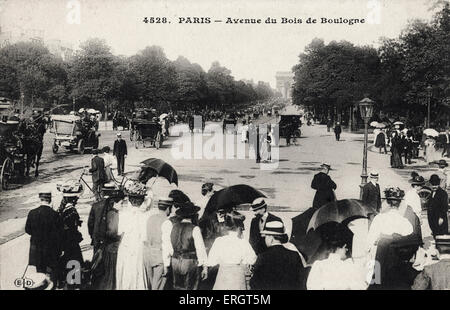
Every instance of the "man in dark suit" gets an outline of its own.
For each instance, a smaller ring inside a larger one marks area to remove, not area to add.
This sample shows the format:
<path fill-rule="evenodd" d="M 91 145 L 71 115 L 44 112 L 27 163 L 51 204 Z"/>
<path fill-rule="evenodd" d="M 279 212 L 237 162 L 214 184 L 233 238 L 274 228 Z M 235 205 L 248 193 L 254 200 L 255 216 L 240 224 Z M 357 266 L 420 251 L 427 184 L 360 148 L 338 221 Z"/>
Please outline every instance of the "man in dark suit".
<path fill-rule="evenodd" d="M 339 122 L 337 122 L 335 127 L 334 129 L 336 141 L 339 141 L 340 140 L 340 136 L 342 131 L 342 128 Z"/>
<path fill-rule="evenodd" d="M 364 185 L 362 193 L 362 201 L 367 205 L 371 207 L 378 212 L 380 211 L 381 207 L 381 196 L 380 187 L 378 183 L 379 175 L 377 172 L 371 172 L 369 176 L 369 182 Z"/>
<path fill-rule="evenodd" d="M 321 166 L 323 170 L 314 176 L 313 180 L 311 184 L 311 188 L 315 189 L 316 191 L 313 202 L 313 208 L 316 209 L 320 208 L 323 205 L 329 202 L 337 200 L 334 191 L 337 187 L 336 183 L 334 182 L 328 174 L 331 169 L 330 165 L 324 162 Z"/>
<path fill-rule="evenodd" d="M 448 196 L 447 192 L 443 190 L 440 186 L 440 179 L 438 175 L 434 174 L 430 178 L 430 182 L 432 189 L 432 194 L 427 204 L 427 213 L 429 225 L 432 232 L 433 237 L 436 237 L 438 235 L 443 235 L 448 234 Z"/>
<path fill-rule="evenodd" d="M 114 143 L 113 154 L 117 159 L 117 163 L 118 175 L 123 175 L 124 171 L 125 159 L 127 156 L 127 146 L 125 140 L 123 140 L 120 132 L 118 133 L 117 134 L 117 139 Z"/>
<path fill-rule="evenodd" d="M 263 199 L 259 198 L 253 202 L 251 207 L 253 212 L 255 216 L 251 222 L 250 229 L 249 242 L 253 249 L 257 255 L 263 252 L 267 249 L 264 239 L 261 235 L 261 231 L 263 231 L 266 223 L 273 221 L 281 221 L 280 218 L 268 212 L 267 211 L 267 204 Z"/>
<path fill-rule="evenodd" d="M 99 150 L 95 149 L 91 152 L 93 153 L 93 157 L 91 160 L 91 167 L 89 170 L 90 173 L 92 173 L 93 191 L 94 192 L 96 201 L 100 201 L 101 197 L 100 196 L 101 189 L 106 179 L 106 174 L 105 170 L 104 159 L 98 156 Z"/>
<path fill-rule="evenodd" d="M 44 273 L 49 274 L 52 281 L 56 281 L 57 277 L 57 266 L 58 260 L 62 253 L 62 242 L 61 238 L 63 231 L 63 227 L 62 222 L 58 214 L 50 205 L 52 200 L 51 196 L 51 192 L 39 192 L 40 205 L 39 207 L 30 211 L 28 215 L 25 227 L 26 233 L 30 235 L 29 265 L 35 266 L 38 273 Z"/>
<path fill-rule="evenodd" d="M 283 244 L 287 242 L 288 238 L 283 225 L 282 221 L 271 221 L 266 224 L 265 228 L 261 233 L 267 246 L 267 250 L 259 254 L 254 265 L 253 275 L 250 281 L 251 289 L 258 290 L 292 290 L 305 289 L 306 270 L 301 261 L 300 254 L 296 251 L 287 248 Z"/>

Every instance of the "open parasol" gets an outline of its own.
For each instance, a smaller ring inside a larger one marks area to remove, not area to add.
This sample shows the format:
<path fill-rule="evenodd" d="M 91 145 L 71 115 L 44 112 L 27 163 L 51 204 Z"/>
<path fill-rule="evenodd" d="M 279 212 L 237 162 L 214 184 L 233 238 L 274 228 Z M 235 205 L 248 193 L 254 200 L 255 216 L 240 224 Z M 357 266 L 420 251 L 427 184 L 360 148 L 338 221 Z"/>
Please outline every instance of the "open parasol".
<path fill-rule="evenodd" d="M 234 206 L 247 203 L 251 203 L 257 198 L 261 197 L 266 198 L 264 194 L 252 187 L 248 185 L 242 184 L 238 184 L 224 188 L 214 193 L 206 205 L 204 213 L 209 214 L 213 213 L 222 208 L 231 210 Z"/>
<path fill-rule="evenodd" d="M 378 123 L 375 127 L 380 129 L 385 128 L 386 128 L 386 124 L 382 123 Z"/>
<path fill-rule="evenodd" d="M 174 168 L 163 160 L 156 158 L 150 158 L 141 162 L 141 170 L 138 178 L 140 182 L 146 183 L 150 178 L 155 177 L 163 177 L 167 179 L 169 183 L 175 183 L 178 187 L 178 177 L 176 172 Z"/>
<path fill-rule="evenodd" d="M 404 123 L 400 121 L 396 121 L 395 123 L 394 121 L 394 125 L 403 125 Z"/>
<path fill-rule="evenodd" d="M 427 135 L 425 136 L 430 136 L 435 137 L 439 136 L 439 132 L 434 129 L 430 128 L 423 130 L 423 134 Z"/>
<path fill-rule="evenodd" d="M 380 124 L 376 121 L 372 121 L 370 124 L 371 127 L 376 127 Z"/>
<path fill-rule="evenodd" d="M 326 223 L 332 222 L 341 223 L 345 224 L 355 219 L 367 217 L 371 214 L 377 213 L 372 208 L 364 204 L 363 204 L 361 200 L 351 199 L 344 199 L 325 204 L 317 210 L 315 212 L 312 216 L 308 226 L 307 231 L 311 229 L 315 229 L 320 226 Z"/>

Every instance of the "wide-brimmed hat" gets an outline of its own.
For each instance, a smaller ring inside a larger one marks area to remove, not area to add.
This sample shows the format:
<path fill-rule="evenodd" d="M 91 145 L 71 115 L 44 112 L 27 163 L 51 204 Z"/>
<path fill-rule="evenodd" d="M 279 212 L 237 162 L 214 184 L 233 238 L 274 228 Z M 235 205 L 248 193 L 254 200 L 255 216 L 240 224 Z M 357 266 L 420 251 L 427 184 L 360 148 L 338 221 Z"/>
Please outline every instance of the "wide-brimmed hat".
<path fill-rule="evenodd" d="M 446 160 L 442 159 L 438 161 L 438 166 L 441 167 L 446 167 L 448 166 L 448 162 L 447 164 Z"/>
<path fill-rule="evenodd" d="M 433 176 L 432 174 L 429 181 L 432 186 L 435 186 L 440 185 L 441 180 L 439 176 L 437 174 L 433 174 Z"/>
<path fill-rule="evenodd" d="M 279 221 L 272 221 L 266 223 L 264 229 L 259 233 L 262 235 L 276 235 L 280 236 L 282 235 L 286 235 L 285 228 L 283 222 Z"/>
<path fill-rule="evenodd" d="M 425 180 L 422 176 L 418 175 L 419 176 L 416 176 L 409 180 L 409 184 L 410 183 L 413 185 L 423 185 L 425 184 Z"/>
<path fill-rule="evenodd" d="M 187 203 L 182 204 L 180 208 L 175 212 L 177 216 L 184 217 L 190 217 L 198 213 L 198 212 L 201 208 L 195 205 L 191 202 L 187 202 Z"/>
<path fill-rule="evenodd" d="M 252 211 L 256 211 L 263 208 L 267 207 L 267 204 L 264 199 L 260 198 L 257 198 L 252 202 L 251 207 Z"/>
<path fill-rule="evenodd" d="M 385 198 L 386 200 L 390 200 L 401 201 L 405 195 L 405 192 L 399 188 L 397 187 L 389 187 L 384 190 Z"/>
<path fill-rule="evenodd" d="M 146 185 L 136 180 L 130 180 L 126 182 L 124 186 L 125 192 L 128 196 L 135 197 L 142 197 L 146 196 L 147 190 Z"/>
<path fill-rule="evenodd" d="M 173 191 L 172 189 L 167 197 L 173 199 L 174 204 L 176 207 L 180 207 L 183 204 L 191 201 L 190 199 L 185 193 L 178 189 L 174 189 Z"/>

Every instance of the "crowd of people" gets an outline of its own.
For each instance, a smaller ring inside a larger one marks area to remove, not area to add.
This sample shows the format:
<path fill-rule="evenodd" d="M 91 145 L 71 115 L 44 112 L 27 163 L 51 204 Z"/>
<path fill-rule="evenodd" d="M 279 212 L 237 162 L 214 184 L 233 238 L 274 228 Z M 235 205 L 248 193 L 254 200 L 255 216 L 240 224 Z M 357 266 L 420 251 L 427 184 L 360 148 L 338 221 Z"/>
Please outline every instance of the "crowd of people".
<path fill-rule="evenodd" d="M 85 264 L 79 245 L 82 239 L 78 229 L 82 224 L 75 207 L 81 191 L 80 184 L 70 183 L 57 186 L 64 199 L 57 211 L 51 209 L 51 192 L 40 192 L 41 205 L 29 213 L 25 230 L 31 237 L 29 265 L 35 266 L 37 273 L 51 274 L 47 280 L 60 288 L 81 288 L 82 284 L 68 281 L 67 263 L 79 260 L 82 269 L 89 268 L 89 289 L 117 290 L 136 290 L 257 289 L 418 289 L 442 287 L 450 275 L 435 272 L 448 265 L 448 218 L 448 194 L 442 189 L 441 180 L 437 174 L 432 175 L 429 181 L 432 193 L 428 202 L 428 220 L 438 253 L 428 252 L 428 260 L 420 262 L 424 257 L 421 222 L 421 202 L 417 192 L 425 185 L 425 179 L 415 172 L 410 179 L 411 188 L 407 193 L 396 187 L 385 188 L 383 198 L 378 183 L 379 174 L 372 171 L 369 182 L 363 188 L 363 203 L 373 211 L 368 218 L 370 224 L 365 242 L 366 254 L 363 262 L 352 257 L 353 233 L 345 224 L 338 225 L 322 236 L 326 254 L 314 260 L 291 242 L 282 219 L 268 211 L 270 207 L 263 198 L 256 198 L 251 205 L 253 215 L 249 229 L 249 240 L 243 238 L 245 216 L 236 210 L 217 210 L 216 217 L 219 234 L 209 241 L 204 233 L 201 223 L 207 202 L 215 193 L 213 183 L 204 183 L 201 189 L 205 199 L 197 203 L 191 201 L 187 194 L 178 189 L 173 190 L 165 197 L 156 197 L 146 185 L 138 181 L 130 180 L 125 183 L 123 191 L 110 192 L 92 205 L 87 224 L 94 254 L 91 262 Z M 335 192 L 337 185 L 330 176 L 331 166 L 324 162 L 321 171 L 314 176 L 310 187 L 317 191 L 311 209 L 315 211 L 336 200 Z M 431 256 L 442 257 L 439 267 L 429 264 Z M 369 264 L 372 260 L 380 263 L 381 269 Z"/>

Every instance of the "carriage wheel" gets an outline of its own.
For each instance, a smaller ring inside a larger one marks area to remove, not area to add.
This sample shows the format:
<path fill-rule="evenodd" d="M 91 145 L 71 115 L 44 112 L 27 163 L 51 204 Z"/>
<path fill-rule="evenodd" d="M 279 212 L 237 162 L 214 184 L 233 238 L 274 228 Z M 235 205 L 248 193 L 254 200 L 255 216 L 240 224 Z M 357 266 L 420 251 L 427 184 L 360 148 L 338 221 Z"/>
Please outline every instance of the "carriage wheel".
<path fill-rule="evenodd" d="M 84 154 L 85 152 L 85 146 L 84 139 L 80 139 L 78 143 L 78 150 L 79 154 Z"/>
<path fill-rule="evenodd" d="M 58 151 L 58 149 L 59 149 L 57 144 L 55 144 L 57 143 L 53 144 L 52 149 L 52 150 L 55 155 Z"/>
<path fill-rule="evenodd" d="M 9 158 L 6 158 L 3 163 L 0 175 L 0 185 L 1 183 L 0 189 L 7 190 L 8 188 L 9 183 L 9 179 L 12 178 L 14 171 L 14 165 L 13 161 Z"/>
<path fill-rule="evenodd" d="M 159 132 L 158 131 L 154 144 L 157 150 L 158 149 L 159 149 L 161 145 L 161 133 Z"/>

